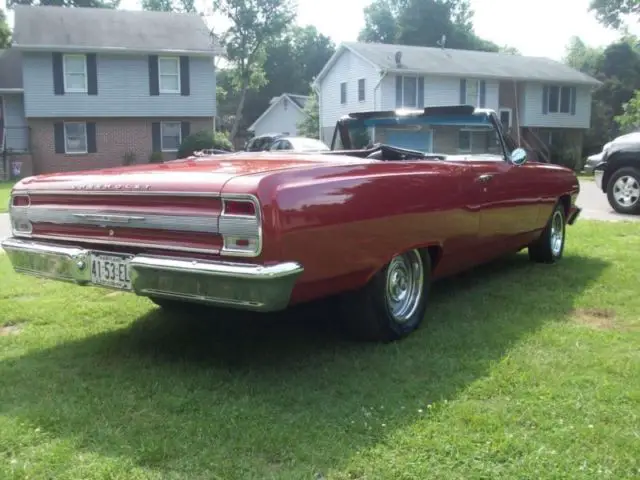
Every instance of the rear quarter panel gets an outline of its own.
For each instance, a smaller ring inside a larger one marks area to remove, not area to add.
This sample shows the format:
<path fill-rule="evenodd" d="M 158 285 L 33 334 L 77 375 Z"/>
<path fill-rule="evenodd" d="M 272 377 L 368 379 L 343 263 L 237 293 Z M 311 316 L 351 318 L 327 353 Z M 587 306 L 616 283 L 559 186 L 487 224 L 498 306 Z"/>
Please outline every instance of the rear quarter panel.
<path fill-rule="evenodd" d="M 465 208 L 461 178 L 464 168 L 439 162 L 403 163 L 375 162 L 349 165 L 328 165 L 299 170 L 282 171 L 259 177 L 253 176 L 236 177 L 225 185 L 224 192 L 256 192 L 263 208 L 263 249 L 260 261 L 267 263 L 278 261 L 298 261 L 306 268 L 293 295 L 293 302 L 320 297 L 360 287 L 394 255 L 411 248 L 433 246 L 439 257 L 443 251 L 464 251 L 475 242 L 479 220 L 477 214 Z"/>
<path fill-rule="evenodd" d="M 568 202 L 567 207 L 575 205 L 580 189 L 579 181 L 574 171 L 568 168 L 558 165 L 532 162 L 520 167 L 526 169 L 534 188 L 540 192 L 540 206 L 538 220 L 538 224 L 539 228 L 543 228 L 550 217 L 556 203 L 561 199 Z"/>

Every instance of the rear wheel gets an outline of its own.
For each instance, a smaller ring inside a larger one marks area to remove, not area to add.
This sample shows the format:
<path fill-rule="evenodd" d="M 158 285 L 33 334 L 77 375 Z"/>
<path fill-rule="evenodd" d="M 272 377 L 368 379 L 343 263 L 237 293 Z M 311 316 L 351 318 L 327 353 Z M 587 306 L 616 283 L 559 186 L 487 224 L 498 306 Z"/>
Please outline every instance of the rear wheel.
<path fill-rule="evenodd" d="M 429 255 L 418 250 L 412 250 L 396 256 L 376 274 L 365 287 L 345 298 L 343 306 L 344 321 L 351 336 L 360 340 L 389 342 L 406 336 L 418 328 L 423 320 L 427 304 L 431 273 L 431 264 Z"/>
<path fill-rule="evenodd" d="M 533 261 L 541 263 L 554 263 L 561 259 L 563 254 L 565 242 L 566 229 L 566 217 L 564 205 L 559 201 L 554 208 L 547 224 L 540 237 L 528 246 L 529 257 Z"/>
<path fill-rule="evenodd" d="M 624 167 L 614 172 L 610 178 L 607 185 L 607 197 L 610 204 L 616 212 L 626 214 L 640 214 L 640 170 L 632 167 Z"/>

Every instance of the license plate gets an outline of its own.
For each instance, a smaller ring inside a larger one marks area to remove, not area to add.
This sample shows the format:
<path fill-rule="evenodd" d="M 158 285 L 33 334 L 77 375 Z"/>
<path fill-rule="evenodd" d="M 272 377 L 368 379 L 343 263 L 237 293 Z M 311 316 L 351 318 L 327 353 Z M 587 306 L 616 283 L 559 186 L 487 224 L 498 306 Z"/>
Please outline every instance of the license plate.
<path fill-rule="evenodd" d="M 114 288 L 128 290 L 132 290 L 129 272 L 129 262 L 128 258 L 121 256 L 101 254 L 92 254 L 91 259 L 91 282 L 94 284 Z"/>

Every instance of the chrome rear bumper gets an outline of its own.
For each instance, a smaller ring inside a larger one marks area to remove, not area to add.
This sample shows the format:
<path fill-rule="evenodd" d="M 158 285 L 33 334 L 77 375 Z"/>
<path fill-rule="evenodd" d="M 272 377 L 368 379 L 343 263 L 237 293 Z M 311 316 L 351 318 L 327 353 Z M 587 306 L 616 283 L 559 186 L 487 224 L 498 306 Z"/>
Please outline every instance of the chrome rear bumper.
<path fill-rule="evenodd" d="M 127 260 L 132 292 L 138 295 L 158 297 L 256 311 L 275 311 L 284 309 L 288 306 L 292 290 L 298 277 L 303 271 L 303 266 L 294 262 L 286 262 L 267 266 L 243 263 L 189 259 L 143 255 L 129 255 Z M 79 285 L 97 285 L 92 282 L 90 261 L 92 254 L 106 253 L 79 248 L 34 242 L 15 238 L 9 238 L 1 243 L 16 272 L 75 283 Z"/>

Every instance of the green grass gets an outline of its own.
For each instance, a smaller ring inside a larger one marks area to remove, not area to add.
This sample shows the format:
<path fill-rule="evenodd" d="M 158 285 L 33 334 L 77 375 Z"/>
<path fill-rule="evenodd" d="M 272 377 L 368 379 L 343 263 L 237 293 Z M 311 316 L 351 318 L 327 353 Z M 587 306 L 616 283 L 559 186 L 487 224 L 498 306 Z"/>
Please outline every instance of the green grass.
<path fill-rule="evenodd" d="M 640 256 L 640 224 L 583 222 L 569 229 L 566 256 L 557 266 L 531 264 L 523 253 L 435 285 L 425 326 L 403 342 L 386 345 L 346 343 L 330 324 L 330 309 L 314 306 L 274 318 L 231 317 L 204 324 L 163 314 L 144 299 L 98 289 L 77 287 L 12 274 L 7 260 L 0 255 L 0 314 L 6 326 L 0 340 L 0 479 L 314 479 L 318 473 L 328 480 L 365 479 L 631 479 L 640 476 L 640 297 L 638 287 Z"/>
<path fill-rule="evenodd" d="M 13 186 L 14 182 L 0 182 L 0 213 L 6 213 L 8 210 L 8 205 L 10 193 Z"/>

